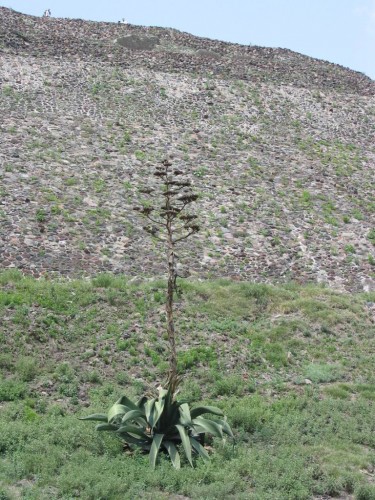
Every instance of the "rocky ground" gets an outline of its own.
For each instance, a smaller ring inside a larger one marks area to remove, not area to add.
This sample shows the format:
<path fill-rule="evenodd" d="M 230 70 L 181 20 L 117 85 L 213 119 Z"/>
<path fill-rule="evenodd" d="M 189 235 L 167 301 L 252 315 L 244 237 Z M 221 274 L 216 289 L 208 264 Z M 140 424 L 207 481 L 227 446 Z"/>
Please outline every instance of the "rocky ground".
<path fill-rule="evenodd" d="M 15 267 L 34 275 L 56 274 L 64 276 L 91 275 L 105 270 L 137 276 L 157 275 L 164 272 L 163 249 L 146 235 L 132 207 L 139 201 L 139 187 L 150 181 L 154 165 L 167 154 L 190 175 L 201 196 L 196 208 L 203 228 L 199 235 L 181 245 L 180 258 L 198 278 L 223 276 L 269 282 L 295 280 L 299 282 L 316 281 L 347 291 L 374 289 L 375 200 L 374 195 L 375 145 L 375 83 L 366 76 L 342 67 L 285 50 L 243 46 L 199 38 L 169 29 L 26 16 L 0 7 L 0 255 L 2 268 Z"/>

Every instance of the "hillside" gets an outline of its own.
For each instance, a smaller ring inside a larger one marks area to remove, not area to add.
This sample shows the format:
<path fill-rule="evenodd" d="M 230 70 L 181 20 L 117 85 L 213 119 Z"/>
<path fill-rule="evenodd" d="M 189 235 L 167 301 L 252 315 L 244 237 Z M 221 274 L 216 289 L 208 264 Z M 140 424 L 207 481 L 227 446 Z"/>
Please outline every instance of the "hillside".
<path fill-rule="evenodd" d="M 0 273 L 0 361 L 0 498 L 6 500 L 27 499 L 50 499 L 117 500 L 141 498 L 164 500 L 251 500 L 373 500 L 375 493 L 375 379 L 374 374 L 375 330 L 366 305 L 375 301 L 375 294 L 343 294 L 318 286 L 292 284 L 277 286 L 223 280 L 183 283 L 183 294 L 176 304 L 176 328 L 178 332 L 179 369 L 183 379 L 180 397 L 199 407 L 201 403 L 222 407 L 235 433 L 236 445 L 222 445 L 220 439 L 206 442 L 212 461 L 206 463 L 197 458 L 193 470 L 186 461 L 178 472 L 162 454 L 156 471 L 150 469 L 147 455 L 128 452 L 114 436 L 96 432 L 92 422 L 81 422 L 76 417 L 105 411 L 123 394 L 133 397 L 152 391 L 165 379 L 168 351 L 164 312 L 165 279 L 136 285 L 122 276 L 101 275 L 91 280 L 60 281 L 33 279 L 13 270 Z"/>
<path fill-rule="evenodd" d="M 0 255 L 3 269 L 14 266 L 28 274 L 91 275 L 104 270 L 136 276 L 160 275 L 164 271 L 160 257 L 162 250 L 145 238 L 132 207 L 139 198 L 138 188 L 149 179 L 153 166 L 167 154 L 190 173 L 201 196 L 198 207 L 204 231 L 182 248 L 180 257 L 196 277 L 227 277 L 265 282 L 320 281 L 340 290 L 359 291 L 374 287 L 374 261 L 375 82 L 360 73 L 287 50 L 245 46 L 204 39 L 169 29 L 28 16 L 0 7 L 0 178 Z"/>

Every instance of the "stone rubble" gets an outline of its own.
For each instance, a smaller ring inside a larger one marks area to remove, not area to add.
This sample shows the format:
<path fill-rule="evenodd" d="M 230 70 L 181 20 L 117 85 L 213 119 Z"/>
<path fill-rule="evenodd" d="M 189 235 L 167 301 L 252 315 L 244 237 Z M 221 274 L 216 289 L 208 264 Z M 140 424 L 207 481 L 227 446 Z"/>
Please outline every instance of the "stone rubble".
<path fill-rule="evenodd" d="M 27 16 L 0 7 L 0 267 L 15 267 L 35 276 L 58 275 L 70 277 L 108 271 L 136 276 L 161 275 L 164 271 L 163 249 L 145 235 L 132 207 L 139 201 L 139 187 L 153 181 L 152 168 L 168 153 L 190 175 L 202 197 L 197 205 L 203 231 L 181 244 L 180 259 L 194 277 L 207 278 L 225 276 L 240 280 L 319 282 L 344 291 L 374 290 L 375 202 L 375 83 L 363 74 L 283 49 L 251 47 L 200 38 L 170 29 Z"/>

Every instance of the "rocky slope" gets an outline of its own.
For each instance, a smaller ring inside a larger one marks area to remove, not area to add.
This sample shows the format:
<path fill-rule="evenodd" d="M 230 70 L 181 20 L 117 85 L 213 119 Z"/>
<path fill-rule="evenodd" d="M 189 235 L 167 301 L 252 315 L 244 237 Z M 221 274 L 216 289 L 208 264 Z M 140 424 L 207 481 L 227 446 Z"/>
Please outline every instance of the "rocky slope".
<path fill-rule="evenodd" d="M 167 154 L 189 172 L 201 197 L 197 207 L 204 230 L 181 246 L 180 259 L 199 277 L 228 276 L 259 281 L 320 281 L 339 289 L 360 290 L 374 287 L 375 200 L 374 195 L 375 147 L 375 82 L 358 72 L 286 50 L 244 46 L 204 39 L 170 29 L 27 16 L 0 7 L 0 255 L 2 268 L 16 267 L 33 274 L 89 275 L 105 270 L 143 276 L 163 273 L 162 249 L 146 237 L 132 207 L 139 197 L 138 188 L 149 180 L 153 165 Z"/>

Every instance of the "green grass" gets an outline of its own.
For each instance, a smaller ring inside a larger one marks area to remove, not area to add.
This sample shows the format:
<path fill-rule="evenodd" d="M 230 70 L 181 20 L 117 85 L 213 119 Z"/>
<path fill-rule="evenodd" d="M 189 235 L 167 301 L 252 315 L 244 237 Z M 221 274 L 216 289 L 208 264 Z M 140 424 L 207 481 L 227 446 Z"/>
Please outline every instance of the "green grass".
<path fill-rule="evenodd" d="M 182 282 L 183 295 L 176 303 L 176 329 L 178 333 L 179 368 L 184 377 L 180 395 L 193 405 L 201 402 L 221 407 L 235 432 L 237 443 L 235 447 L 214 441 L 208 443 L 212 459 L 208 465 L 197 459 L 194 470 L 187 463 L 177 472 L 162 455 L 156 471 L 149 470 L 147 455 L 126 453 L 114 436 L 95 432 L 93 424 L 78 421 L 77 417 L 107 410 L 123 392 L 132 397 L 149 391 L 165 380 L 168 352 L 162 303 L 166 284 L 155 280 L 139 285 L 131 284 L 125 277 L 102 274 L 91 280 L 61 281 L 27 279 L 16 271 L 0 272 L 0 342 L 0 498 L 124 499 L 141 498 L 167 499 L 179 495 L 189 498 L 278 499 L 303 499 L 350 495 L 357 500 L 374 499 L 375 429 L 374 327 L 366 305 L 375 299 L 374 294 L 338 294 L 324 287 L 294 285 L 274 286 L 218 280 L 213 282 Z"/>

